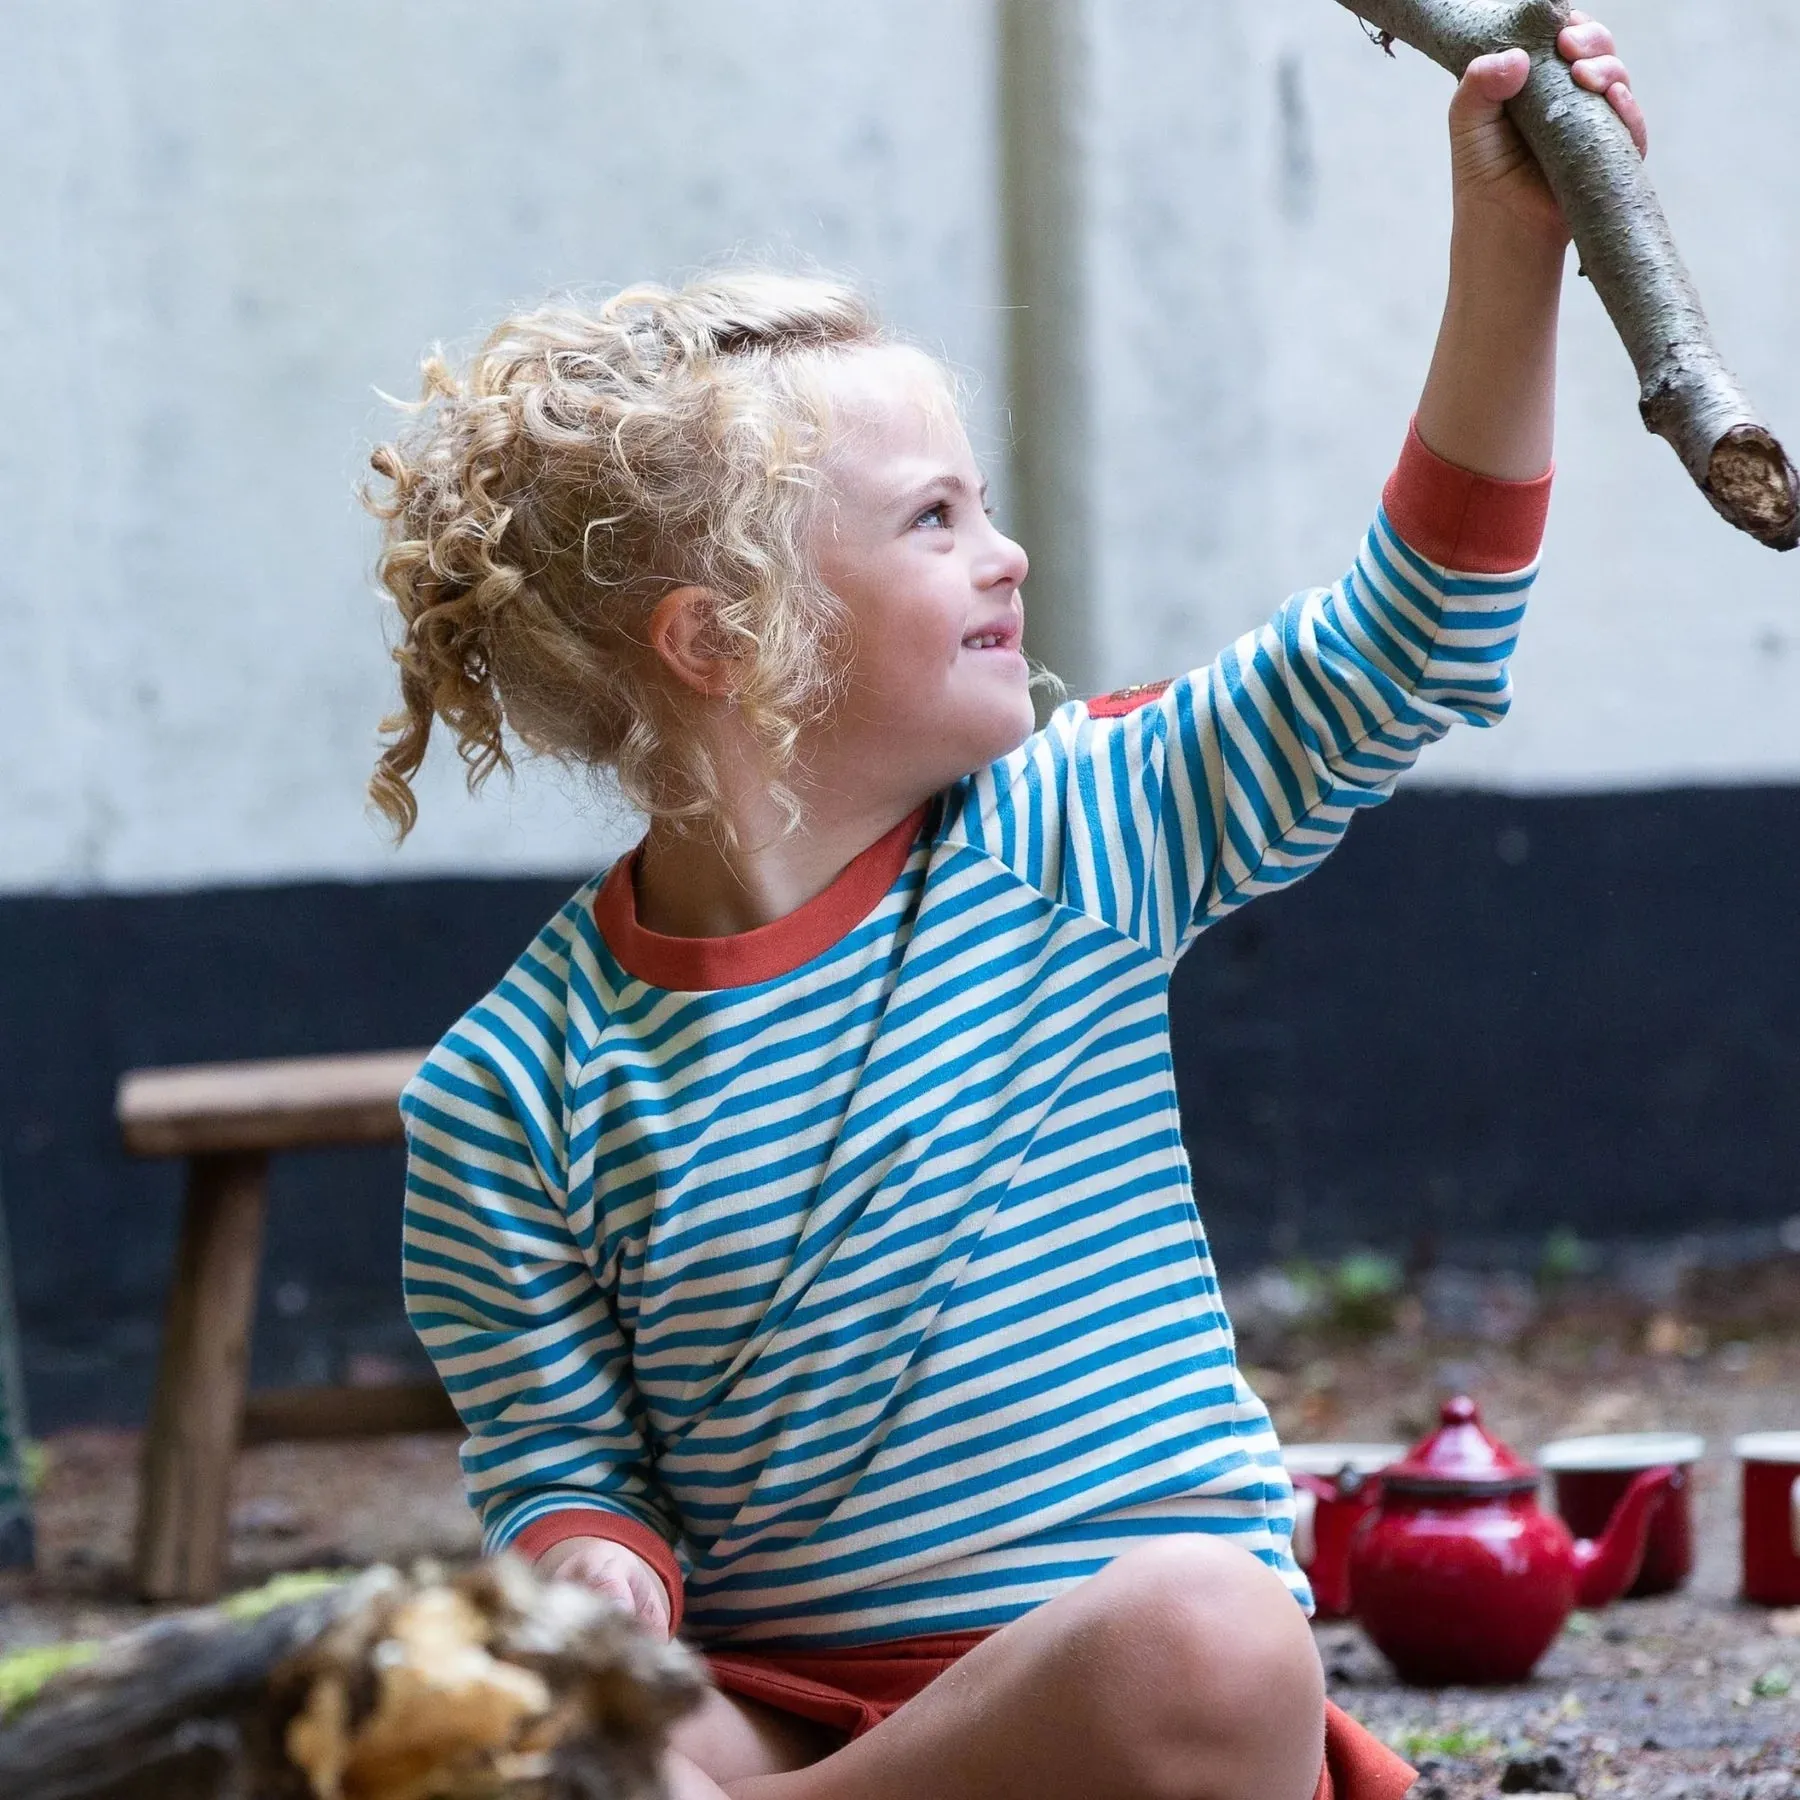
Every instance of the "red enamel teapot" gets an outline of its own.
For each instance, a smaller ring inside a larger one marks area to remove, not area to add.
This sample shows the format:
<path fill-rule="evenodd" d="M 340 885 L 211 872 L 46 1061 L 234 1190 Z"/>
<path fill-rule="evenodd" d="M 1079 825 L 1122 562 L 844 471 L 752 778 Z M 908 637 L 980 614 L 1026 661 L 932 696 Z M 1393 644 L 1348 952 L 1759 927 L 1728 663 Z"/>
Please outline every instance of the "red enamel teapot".
<path fill-rule="evenodd" d="M 1538 1506 L 1539 1471 L 1483 1431 L 1474 1401 L 1462 1396 L 1444 1403 L 1439 1428 L 1381 1473 L 1380 1502 L 1358 1528 L 1350 1547 L 1350 1588 L 1355 1616 L 1404 1681 L 1423 1686 L 1517 1682 L 1525 1679 L 1575 1607 L 1598 1608 L 1621 1596 L 1639 1573 L 1651 1518 L 1665 1493 L 1686 1478 L 1677 1467 L 1655 1467 L 1636 1476 L 1598 1539 L 1576 1541 L 1561 1520 Z"/>

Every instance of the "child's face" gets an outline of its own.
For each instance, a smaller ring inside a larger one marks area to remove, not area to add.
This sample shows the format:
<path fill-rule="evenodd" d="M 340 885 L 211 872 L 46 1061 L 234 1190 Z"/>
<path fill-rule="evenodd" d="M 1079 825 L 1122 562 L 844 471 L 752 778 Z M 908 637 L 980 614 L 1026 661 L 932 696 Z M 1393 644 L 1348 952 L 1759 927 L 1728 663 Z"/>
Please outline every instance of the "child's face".
<path fill-rule="evenodd" d="M 816 771 L 856 782 L 862 792 L 912 804 L 1017 747 L 1035 728 L 1028 667 L 1022 654 L 1024 550 L 997 530 L 984 508 L 985 484 L 941 373 L 922 353 L 898 347 L 856 352 L 837 361 L 829 375 L 834 438 L 814 548 L 819 573 L 851 613 L 854 644 L 845 706 L 825 732 Z"/>

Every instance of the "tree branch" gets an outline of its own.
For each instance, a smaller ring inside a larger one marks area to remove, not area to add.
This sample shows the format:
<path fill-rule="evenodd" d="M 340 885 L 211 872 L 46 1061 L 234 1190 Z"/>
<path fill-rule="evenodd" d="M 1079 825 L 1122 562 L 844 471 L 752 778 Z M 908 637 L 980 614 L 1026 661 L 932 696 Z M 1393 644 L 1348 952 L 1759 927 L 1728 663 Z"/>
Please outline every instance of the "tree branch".
<path fill-rule="evenodd" d="M 1715 509 L 1738 528 L 1777 550 L 1800 546 L 1800 474 L 1722 360 L 1653 186 L 1627 130 L 1604 96 L 1573 86 L 1555 43 L 1570 10 L 1565 0 L 1338 0 L 1367 26 L 1408 44 L 1459 78 L 1477 55 L 1522 46 L 1533 59 L 1527 85 L 1506 110 L 1532 150 L 1564 212 L 1585 271 L 1610 315 L 1640 378 L 1640 412 L 1649 430 L 1666 439 Z"/>

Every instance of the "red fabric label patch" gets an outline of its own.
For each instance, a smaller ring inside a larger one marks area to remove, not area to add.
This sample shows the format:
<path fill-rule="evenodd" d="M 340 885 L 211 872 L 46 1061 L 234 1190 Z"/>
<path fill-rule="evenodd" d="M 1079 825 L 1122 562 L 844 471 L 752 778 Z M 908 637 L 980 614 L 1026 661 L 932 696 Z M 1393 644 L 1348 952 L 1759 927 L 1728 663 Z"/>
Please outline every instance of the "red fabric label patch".
<path fill-rule="evenodd" d="M 1166 690 L 1170 682 L 1166 680 L 1129 686 L 1111 693 L 1089 699 L 1087 705 L 1090 716 L 1107 718 L 1122 716 L 1146 704 Z"/>

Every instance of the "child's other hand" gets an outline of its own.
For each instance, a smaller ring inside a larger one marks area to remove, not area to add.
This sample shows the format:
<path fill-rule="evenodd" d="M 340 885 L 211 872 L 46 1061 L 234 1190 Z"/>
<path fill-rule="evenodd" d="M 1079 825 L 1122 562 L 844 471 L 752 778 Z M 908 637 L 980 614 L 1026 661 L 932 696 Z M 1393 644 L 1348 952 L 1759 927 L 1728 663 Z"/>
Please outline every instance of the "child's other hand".
<path fill-rule="evenodd" d="M 622 1544 L 601 1538 L 573 1537 L 553 1545 L 536 1563 L 539 1573 L 552 1579 L 577 1581 L 614 1600 L 660 1638 L 670 1637 L 669 1597 L 660 1576 L 644 1559 Z"/>
<path fill-rule="evenodd" d="M 1523 90 L 1531 64 L 1523 48 L 1480 57 L 1471 63 L 1450 107 L 1453 175 L 1459 219 L 1475 213 L 1503 218 L 1561 246 L 1570 235 L 1562 213 L 1530 150 L 1504 113 L 1503 104 Z M 1643 112 L 1630 87 L 1629 74 L 1615 52 L 1613 36 L 1605 25 L 1576 10 L 1557 41 L 1575 83 L 1595 93 L 1605 93 L 1642 154 L 1647 154 L 1647 130 Z"/>

